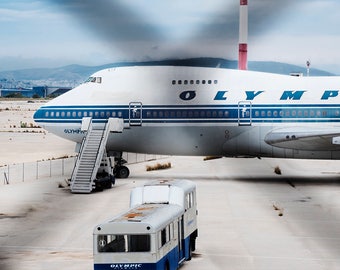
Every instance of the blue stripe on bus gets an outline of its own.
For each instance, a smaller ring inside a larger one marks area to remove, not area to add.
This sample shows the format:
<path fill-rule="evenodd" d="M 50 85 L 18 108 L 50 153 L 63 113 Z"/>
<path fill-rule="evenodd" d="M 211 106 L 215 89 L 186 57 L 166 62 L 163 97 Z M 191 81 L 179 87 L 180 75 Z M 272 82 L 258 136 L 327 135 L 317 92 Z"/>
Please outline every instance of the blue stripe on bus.
<path fill-rule="evenodd" d="M 165 269 L 165 264 L 168 263 L 169 265 L 169 270 L 174 270 L 178 269 L 179 264 L 183 258 L 189 259 L 189 250 L 190 246 L 189 244 L 190 240 L 190 236 L 184 240 L 183 252 L 184 250 L 184 257 L 180 257 L 180 254 L 177 246 L 169 252 L 162 258 L 158 262 L 152 263 L 128 262 L 123 262 L 101 263 L 94 263 L 94 270 L 124 270 L 161 270 Z M 128 254 L 133 256 L 132 252 Z M 114 258 L 114 255 L 111 257 Z"/>

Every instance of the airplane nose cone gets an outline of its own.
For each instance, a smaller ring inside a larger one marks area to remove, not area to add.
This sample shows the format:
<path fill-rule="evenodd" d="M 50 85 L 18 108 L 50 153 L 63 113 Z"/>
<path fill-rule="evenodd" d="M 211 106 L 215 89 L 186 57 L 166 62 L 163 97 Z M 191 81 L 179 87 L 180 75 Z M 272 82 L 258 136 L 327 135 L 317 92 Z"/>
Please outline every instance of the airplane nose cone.
<path fill-rule="evenodd" d="M 40 108 L 33 114 L 33 118 L 34 122 L 40 126 L 42 126 L 41 123 L 42 125 L 43 116 L 43 112 Z"/>

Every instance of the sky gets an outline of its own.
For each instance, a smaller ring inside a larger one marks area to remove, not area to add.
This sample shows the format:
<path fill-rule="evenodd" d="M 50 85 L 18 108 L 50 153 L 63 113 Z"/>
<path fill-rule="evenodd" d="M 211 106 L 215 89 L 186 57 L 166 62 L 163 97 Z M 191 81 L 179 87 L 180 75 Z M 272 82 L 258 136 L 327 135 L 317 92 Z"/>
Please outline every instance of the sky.
<path fill-rule="evenodd" d="M 45 68 L 76 64 L 92 66 L 124 61 L 141 61 L 196 57 L 218 57 L 235 60 L 238 56 L 239 0 L 67 0 L 0 0 L 0 71 L 30 68 Z M 304 66 L 307 60 L 311 60 L 311 67 L 321 69 L 340 74 L 340 53 L 338 49 L 340 42 L 340 0 L 248 0 L 249 10 L 248 61 L 276 61 Z"/>

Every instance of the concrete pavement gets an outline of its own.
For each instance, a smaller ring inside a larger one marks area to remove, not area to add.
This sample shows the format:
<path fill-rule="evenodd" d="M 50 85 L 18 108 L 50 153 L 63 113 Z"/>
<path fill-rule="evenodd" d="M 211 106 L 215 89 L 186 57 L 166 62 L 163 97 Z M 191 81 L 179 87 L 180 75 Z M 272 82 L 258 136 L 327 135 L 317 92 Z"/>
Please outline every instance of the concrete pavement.
<path fill-rule="evenodd" d="M 118 180 L 116 186 L 110 190 L 88 195 L 71 194 L 67 188 L 58 188 L 59 183 L 63 184 L 64 179 L 47 179 L 24 183 L 0 186 L 0 270 L 23 269 L 27 270 L 46 269 L 92 269 L 92 230 L 96 224 L 127 209 L 130 190 L 150 179 L 171 178 L 183 178 L 192 180 L 197 184 L 199 217 L 199 236 L 197 240 L 197 249 L 192 260 L 184 264 L 181 269 L 243 269 L 316 269 L 340 269 L 340 193 L 339 162 L 323 161 L 303 161 L 268 159 L 230 159 L 226 158 L 204 161 L 202 157 L 171 157 L 166 159 L 130 165 L 131 178 Z M 161 171 L 146 172 L 146 165 L 152 165 L 158 162 L 171 162 L 173 168 Z M 275 174 L 273 169 L 277 166 L 281 167 L 282 175 Z"/>

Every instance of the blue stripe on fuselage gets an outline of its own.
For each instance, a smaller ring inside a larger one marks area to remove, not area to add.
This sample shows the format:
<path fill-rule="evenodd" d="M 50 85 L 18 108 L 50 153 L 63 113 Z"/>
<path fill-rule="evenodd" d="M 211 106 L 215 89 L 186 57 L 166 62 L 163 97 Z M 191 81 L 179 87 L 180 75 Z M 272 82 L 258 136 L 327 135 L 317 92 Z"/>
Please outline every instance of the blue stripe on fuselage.
<path fill-rule="evenodd" d="M 235 105 L 165 105 L 142 105 L 142 115 L 135 118 L 137 120 L 142 117 L 143 123 L 230 123 L 237 122 L 239 118 L 239 111 L 244 107 Z M 249 112 L 249 116 L 241 117 L 239 119 L 244 119 L 251 118 L 252 123 L 299 122 L 340 122 L 340 109 L 339 105 L 299 105 L 295 104 L 289 105 L 273 105 L 268 104 L 264 105 L 252 105 L 246 108 Z M 83 117 L 92 117 L 94 122 L 103 123 L 110 117 L 117 117 L 125 119 L 129 119 L 130 110 L 134 110 L 128 106 L 119 105 L 117 106 L 48 106 L 42 107 L 35 113 L 34 118 L 37 123 L 80 123 Z"/>

